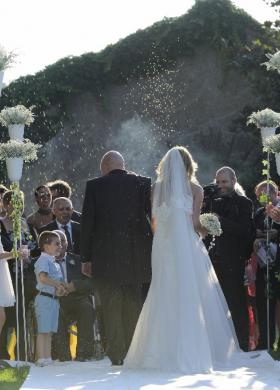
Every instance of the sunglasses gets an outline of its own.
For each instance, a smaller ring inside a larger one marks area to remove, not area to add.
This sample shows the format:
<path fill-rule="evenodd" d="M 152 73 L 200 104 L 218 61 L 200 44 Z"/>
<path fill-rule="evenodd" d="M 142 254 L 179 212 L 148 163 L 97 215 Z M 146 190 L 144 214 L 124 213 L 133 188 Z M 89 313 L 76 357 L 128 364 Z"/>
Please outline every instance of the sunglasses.
<path fill-rule="evenodd" d="M 42 199 L 43 198 L 49 198 L 52 196 L 48 193 L 41 193 L 37 195 L 38 197 Z"/>

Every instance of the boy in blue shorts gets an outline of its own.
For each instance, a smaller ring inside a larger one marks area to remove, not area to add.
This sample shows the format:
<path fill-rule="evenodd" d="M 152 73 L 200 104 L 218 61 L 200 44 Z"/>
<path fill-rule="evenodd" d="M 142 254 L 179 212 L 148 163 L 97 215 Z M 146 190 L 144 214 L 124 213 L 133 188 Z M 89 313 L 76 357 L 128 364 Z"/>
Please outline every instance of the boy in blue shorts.
<path fill-rule="evenodd" d="M 51 354 L 51 347 L 52 333 L 56 333 L 58 327 L 59 305 L 58 295 L 59 296 L 66 294 L 65 285 L 63 282 L 63 276 L 60 268 L 55 260 L 55 256 L 59 255 L 61 250 L 61 244 L 59 235 L 57 233 L 50 231 L 45 231 L 40 234 L 39 239 L 39 246 L 41 250 L 41 255 L 35 263 L 35 271 L 37 282 L 36 288 L 39 292 L 35 299 L 35 311 L 37 322 L 38 333 L 37 336 L 37 365 L 42 367 L 52 363 Z"/>

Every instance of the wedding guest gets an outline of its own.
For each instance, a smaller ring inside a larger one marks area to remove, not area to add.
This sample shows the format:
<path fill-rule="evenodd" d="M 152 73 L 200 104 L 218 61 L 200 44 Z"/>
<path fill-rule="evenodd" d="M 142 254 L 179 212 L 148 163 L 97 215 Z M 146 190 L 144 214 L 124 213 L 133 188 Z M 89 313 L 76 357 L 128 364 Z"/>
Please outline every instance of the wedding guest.
<path fill-rule="evenodd" d="M 258 349 L 267 349 L 267 274 L 266 264 L 267 256 L 266 254 L 267 250 L 266 245 L 267 235 L 267 230 L 269 235 L 269 248 L 270 254 L 274 253 L 270 266 L 269 274 L 270 282 L 269 303 L 270 325 L 269 329 L 270 337 L 270 347 L 272 347 L 275 339 L 275 320 L 280 319 L 280 288 L 279 283 L 275 277 L 276 268 L 279 261 L 279 253 L 280 233 L 280 225 L 274 221 L 274 218 L 267 214 L 265 205 L 269 203 L 273 208 L 277 208 L 279 203 L 278 191 L 278 187 L 276 183 L 270 180 L 268 184 L 266 180 L 261 182 L 255 187 L 255 194 L 260 206 L 254 211 L 254 220 L 256 228 L 256 238 L 254 245 L 254 250 L 258 263 L 256 278 L 256 302 L 260 335 Z M 264 256 L 260 256 L 263 252 Z"/>
<path fill-rule="evenodd" d="M 94 319 L 94 314 L 91 295 L 93 293 L 92 284 L 89 278 L 84 276 L 81 272 L 81 264 L 80 257 L 71 253 L 67 253 L 67 239 L 64 232 L 58 230 L 53 231 L 60 236 L 61 244 L 60 254 L 56 256 L 56 262 L 60 266 L 63 276 L 63 281 L 67 284 L 69 293 L 68 295 L 60 298 L 60 309 L 58 330 L 53 339 L 52 351 L 53 357 L 63 361 L 71 360 L 68 329 L 71 322 L 76 321 L 78 333 L 77 341 L 76 360 L 81 361 L 89 360 L 93 357 L 94 341 L 93 327 Z"/>
<path fill-rule="evenodd" d="M 107 354 L 113 365 L 121 365 L 129 347 L 142 305 L 142 284 L 150 282 L 151 268 L 150 259 L 151 255 L 152 235 L 148 221 L 151 210 L 151 179 L 126 171 L 123 156 L 115 151 L 110 151 L 103 156 L 100 165 L 102 176 L 89 181 L 87 183 L 82 214 L 81 233 L 81 255 L 83 264 L 82 269 L 85 274 L 90 275 L 92 270 L 93 284 L 99 295 L 103 314 L 107 344 Z"/>
<path fill-rule="evenodd" d="M 51 346 L 52 334 L 57 332 L 58 327 L 59 305 L 58 295 L 62 295 L 66 292 L 61 269 L 55 260 L 55 256 L 59 255 L 61 248 L 60 236 L 56 232 L 45 231 L 39 235 L 39 246 L 42 252 L 41 255 L 35 264 L 35 271 L 37 283 L 36 287 L 38 293 L 35 299 L 35 310 L 37 325 L 37 340 L 36 344 L 37 354 L 37 365 L 42 367 L 47 365 L 52 364 L 51 351 Z"/>
<path fill-rule="evenodd" d="M 41 185 L 35 189 L 35 200 L 38 206 L 38 210 L 27 217 L 27 221 L 29 225 L 30 225 L 38 232 L 40 228 L 48 224 L 52 221 L 54 217 L 53 215 L 51 206 L 52 202 L 52 197 L 51 192 L 48 186 L 44 185 Z"/>
<path fill-rule="evenodd" d="M 72 190 L 70 186 L 66 181 L 60 180 L 56 180 L 48 183 L 47 184 L 52 194 L 53 201 L 54 200 L 60 197 L 71 198 L 72 192 Z M 81 221 L 81 213 L 73 209 L 72 218 L 73 221 L 80 223 Z"/>
<path fill-rule="evenodd" d="M 12 199 L 13 191 L 5 191 L 3 198 L 3 204 L 6 214 L 5 218 L 0 220 L 1 232 L 1 240 L 5 251 L 10 252 L 13 247 L 13 224 L 12 217 L 13 210 Z M 35 282 L 31 264 L 31 260 L 29 256 L 25 256 L 23 260 L 23 270 L 25 309 L 26 312 L 30 301 L 33 299 L 35 292 Z M 6 322 L 3 328 L 0 340 L 0 358 L 8 360 L 9 356 L 7 349 L 7 340 L 8 328 L 16 328 L 16 309 L 14 306 L 6 308 Z M 21 361 L 25 359 L 24 342 L 23 310 L 22 298 L 22 289 L 20 268 L 20 264 L 18 261 L 18 290 L 19 296 L 18 300 L 19 318 L 19 347 L 20 356 L 18 357 Z M 30 229 L 24 217 L 21 218 L 21 237 L 22 245 L 26 246 L 30 251 L 31 256 L 34 256 L 36 252 L 36 236 L 32 229 Z M 16 262 L 13 260 L 9 260 L 9 268 L 14 289 L 15 291 L 16 281 Z M 24 196 L 21 192 L 23 204 L 24 202 Z"/>
<path fill-rule="evenodd" d="M 55 218 L 52 222 L 45 226 L 39 229 L 39 233 L 46 230 L 52 231 L 55 230 L 60 230 L 64 232 L 67 238 L 68 244 L 68 251 L 76 254 L 80 254 L 80 224 L 72 220 L 73 208 L 71 200 L 62 196 L 61 198 L 56 198 L 53 203 L 53 213 Z"/>
<path fill-rule="evenodd" d="M 13 259 L 13 252 L 5 252 L 2 245 L 1 238 L 0 240 L 0 336 L 6 319 L 5 308 L 8 307 L 14 306 L 15 300 L 15 296 L 13 287 L 10 273 L 7 261 Z M 19 253 L 22 259 L 29 255 L 27 250 L 23 247 L 19 248 Z"/>
<path fill-rule="evenodd" d="M 203 212 L 214 212 L 219 218 L 223 234 L 219 237 L 217 237 L 214 248 L 210 250 L 210 256 L 231 313 L 240 347 L 244 350 L 248 350 L 249 332 L 249 323 L 246 293 L 244 283 L 245 264 L 247 259 L 249 259 L 251 254 L 254 235 L 252 212 L 252 202 L 244 196 L 237 193 L 235 187 L 237 180 L 235 172 L 231 167 L 222 167 L 216 172 L 215 179 L 217 190 L 213 198 L 207 200 L 204 204 Z M 209 246 L 209 241 L 205 243 Z"/>
<path fill-rule="evenodd" d="M 0 184 L 0 219 L 4 217 L 5 217 L 6 213 L 3 206 L 3 197 L 5 192 L 9 189 L 2 184 Z"/>

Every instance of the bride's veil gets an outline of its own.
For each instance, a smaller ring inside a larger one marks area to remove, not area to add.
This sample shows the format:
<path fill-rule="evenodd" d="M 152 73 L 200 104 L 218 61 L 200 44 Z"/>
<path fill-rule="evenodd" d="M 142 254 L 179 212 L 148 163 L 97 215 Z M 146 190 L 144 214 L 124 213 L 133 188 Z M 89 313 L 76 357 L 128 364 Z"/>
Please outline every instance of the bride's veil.
<path fill-rule="evenodd" d="M 157 179 L 154 187 L 153 198 L 153 215 L 156 215 L 158 210 L 162 205 L 170 209 L 175 208 L 183 208 L 187 213 L 192 213 L 192 204 L 193 200 L 192 196 L 192 192 L 189 179 L 187 175 L 186 168 L 178 148 L 174 147 L 168 151 L 162 160 L 159 166 Z"/>

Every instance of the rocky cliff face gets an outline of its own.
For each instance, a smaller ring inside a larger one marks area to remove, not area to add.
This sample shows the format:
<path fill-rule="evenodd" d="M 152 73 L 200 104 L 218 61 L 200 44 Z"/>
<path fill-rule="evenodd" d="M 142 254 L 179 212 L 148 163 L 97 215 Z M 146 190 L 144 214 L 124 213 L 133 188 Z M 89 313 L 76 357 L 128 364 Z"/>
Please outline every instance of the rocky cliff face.
<path fill-rule="evenodd" d="M 205 184 L 212 180 L 215 170 L 222 165 L 230 165 L 236 168 L 238 174 L 244 177 L 257 162 L 260 146 L 260 137 L 249 132 L 246 127 L 237 129 L 232 128 L 232 124 L 246 105 L 257 106 L 258 98 L 249 82 L 236 70 L 225 69 L 225 64 L 219 52 L 213 49 L 201 46 L 192 57 L 178 59 L 171 69 L 153 73 L 139 79 L 129 78 L 125 84 L 113 86 L 105 92 L 102 102 L 88 92 L 69 99 L 67 106 L 68 119 L 63 121 L 60 132 L 44 146 L 40 160 L 24 170 L 23 188 L 26 194 L 28 212 L 33 208 L 33 192 L 35 187 L 49 180 L 60 178 L 69 182 L 73 188 L 73 201 L 76 208 L 80 210 L 86 181 L 99 174 L 99 162 L 103 153 L 111 149 L 118 150 L 124 155 L 128 169 L 142 174 L 154 176 L 155 167 L 168 148 L 177 144 L 188 146 L 199 166 L 198 177 L 201 183 Z"/>

